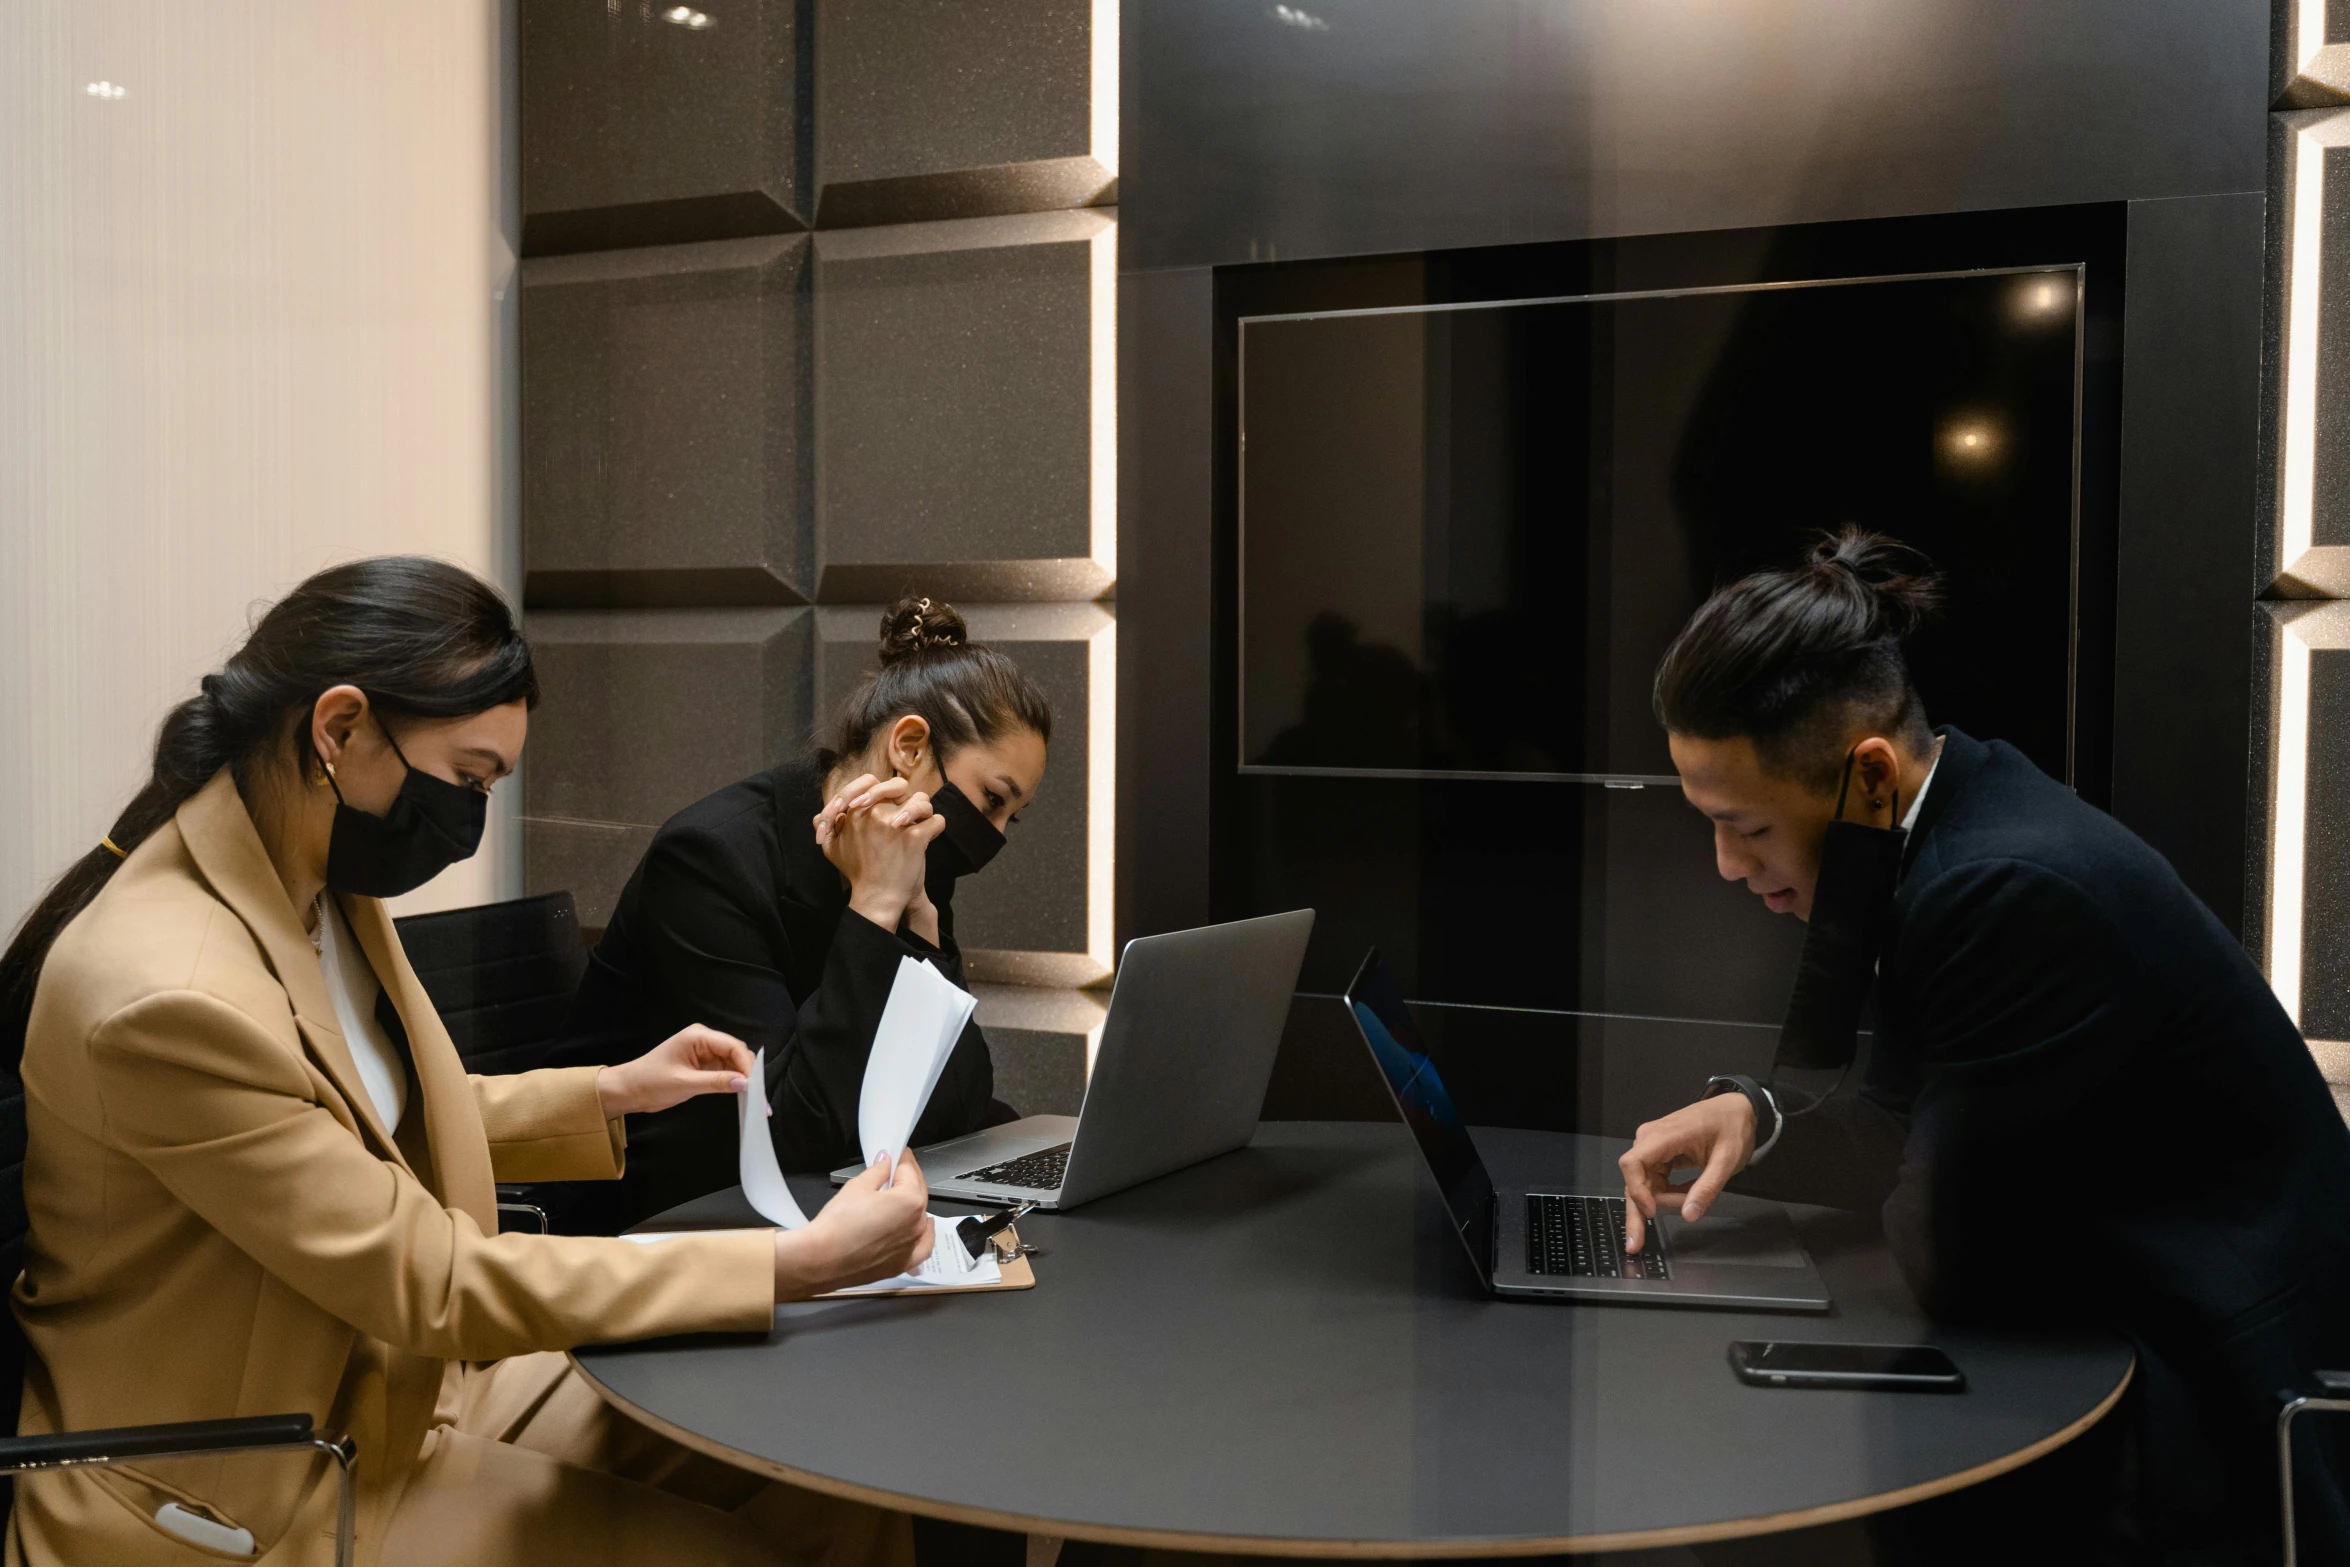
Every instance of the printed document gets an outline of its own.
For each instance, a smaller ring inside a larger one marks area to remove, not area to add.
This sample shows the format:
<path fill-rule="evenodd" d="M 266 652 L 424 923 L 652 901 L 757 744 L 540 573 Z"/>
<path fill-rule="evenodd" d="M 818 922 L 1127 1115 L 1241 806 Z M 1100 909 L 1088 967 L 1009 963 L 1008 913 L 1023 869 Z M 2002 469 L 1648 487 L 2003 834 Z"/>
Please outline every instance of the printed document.
<path fill-rule="evenodd" d="M 738 1091 L 739 1179 L 747 1201 L 764 1217 L 784 1229 L 798 1228 L 808 1222 L 790 1191 L 781 1172 L 768 1126 L 771 1110 L 766 1097 L 763 1049 L 755 1053 L 754 1067 L 744 1088 Z"/>
<path fill-rule="evenodd" d="M 885 1159 L 892 1173 L 977 1003 L 926 960 L 903 956 L 876 1032 L 862 1084 L 859 1111 L 859 1133 L 866 1167 Z"/>

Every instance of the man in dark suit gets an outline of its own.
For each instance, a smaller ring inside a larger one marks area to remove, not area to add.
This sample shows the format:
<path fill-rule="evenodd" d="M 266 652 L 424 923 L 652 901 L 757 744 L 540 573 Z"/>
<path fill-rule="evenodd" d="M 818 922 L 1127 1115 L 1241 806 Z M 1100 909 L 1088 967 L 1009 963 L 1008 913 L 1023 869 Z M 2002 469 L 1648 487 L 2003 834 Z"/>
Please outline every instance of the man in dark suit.
<path fill-rule="evenodd" d="M 1722 1091 L 1644 1127 L 1622 1162 L 1634 1231 L 1669 1197 L 1694 1219 L 1726 1185 L 1775 1198 L 1881 1209 L 1889 1242 L 1920 1299 L 1936 1315 L 2025 1326 L 2105 1325 L 2129 1334 L 2138 1349 L 2137 1374 L 2112 1446 L 2119 1495 L 2073 1499 L 2099 1516 L 2098 1548 L 2132 1559 L 2227 1564 L 2277 1560 L 2275 1419 L 2284 1390 L 2308 1388 L 2318 1368 L 2350 1366 L 2350 1137 L 2298 1032 L 2240 946 L 2152 849 L 2006 745 L 1929 727 L 1900 655 L 1901 640 L 1934 605 L 1931 568 L 1890 541 L 1850 532 L 1822 543 L 1805 566 L 1736 583 L 1700 608 L 1660 668 L 1656 697 L 1688 799 L 1715 823 L 1718 866 L 1782 911 L 1810 921 L 1831 820 L 1908 833 L 1884 862 L 1897 877 L 1850 983 L 1874 982 L 1877 1024 L 1862 1087 L 1803 1112 L 1761 1083 L 1717 1079 Z M 2304 1561 L 2350 1560 L 2350 1513 L 2339 1445 L 2311 1421 L 2296 1474 Z M 2009 1517 L 2010 1540 L 2029 1546 L 2028 1520 Z"/>

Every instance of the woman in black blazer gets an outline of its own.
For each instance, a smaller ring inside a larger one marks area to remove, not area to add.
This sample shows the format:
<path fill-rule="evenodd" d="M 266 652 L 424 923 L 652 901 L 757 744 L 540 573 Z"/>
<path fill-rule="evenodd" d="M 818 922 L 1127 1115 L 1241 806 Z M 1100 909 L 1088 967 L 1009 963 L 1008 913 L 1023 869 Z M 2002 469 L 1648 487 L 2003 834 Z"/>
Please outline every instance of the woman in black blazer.
<path fill-rule="evenodd" d="M 975 872 L 1005 843 L 1004 830 L 1035 794 L 1045 769 L 1052 715 L 1042 691 L 1005 655 L 973 643 L 953 606 L 927 598 L 901 600 L 882 617 L 878 670 L 868 675 L 843 712 L 833 747 L 737 783 L 680 812 L 661 828 L 622 892 L 575 1002 L 562 1055 L 577 1063 L 629 1060 L 677 1030 L 672 1017 L 700 1022 L 764 1051 L 774 1145 L 786 1170 L 822 1171 L 858 1158 L 857 1111 L 866 1058 L 902 956 L 928 959 L 959 985 L 964 983 L 950 905 L 957 877 Z M 733 1105 L 710 1097 L 631 1122 L 622 1200 L 624 1224 L 737 1182 L 737 1140 Z M 992 1094 L 992 1063 L 977 1023 L 966 1027 L 913 1134 L 918 1145 L 1015 1118 Z"/>
<path fill-rule="evenodd" d="M 1925 1533 L 1933 1560 L 2030 1550 L 2054 1559 L 2264 1564 L 2278 1559 L 2275 1424 L 2280 1394 L 2350 1364 L 2350 1137 L 2306 1045 L 2243 949 L 2154 850 L 2006 745 L 1929 727 L 1900 645 L 1937 598 L 1931 567 L 1893 542 L 1847 529 L 1794 571 L 1762 573 L 1716 593 L 1681 632 L 1660 667 L 1655 695 L 1688 800 L 1713 820 L 1719 872 L 1808 923 L 1803 973 L 1783 1041 L 1848 1060 L 1858 1000 L 1873 988 L 1877 1020 L 1860 1087 L 1808 1108 L 1767 1084 L 1717 1077 L 1715 1095 L 1642 1127 L 1622 1163 L 1635 1235 L 1666 1199 L 1694 1219 L 1721 1189 L 1875 1211 L 1915 1294 L 1938 1316 L 2046 1329 L 2090 1325 L 2128 1333 L 2139 1352 L 2134 1384 L 2105 1437 L 2029 1467 L 2065 1483 L 1957 1493 Z M 2337 1436 L 2312 1419 L 2297 1440 L 2302 1560 L 2350 1561 L 2350 1508 Z"/>

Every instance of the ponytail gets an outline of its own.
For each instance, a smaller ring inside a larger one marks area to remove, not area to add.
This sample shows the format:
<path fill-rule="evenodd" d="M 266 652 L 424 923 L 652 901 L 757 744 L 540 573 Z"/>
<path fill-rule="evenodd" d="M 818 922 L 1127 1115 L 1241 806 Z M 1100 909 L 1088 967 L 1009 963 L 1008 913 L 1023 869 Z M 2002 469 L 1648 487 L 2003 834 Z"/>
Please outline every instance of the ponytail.
<path fill-rule="evenodd" d="M 1654 689 L 1654 712 L 1669 733 L 1711 740 L 1748 736 L 1768 770 L 1833 789 L 1841 764 L 1841 741 L 1857 724 L 1923 752 L 1933 739 L 1904 657 L 1903 642 L 1940 612 L 1942 577 L 1922 554 L 1896 540 L 1849 526 L 1818 537 L 1801 566 L 1757 573 L 1716 591 L 1682 627 L 1659 666 Z"/>
<path fill-rule="evenodd" d="M 287 731 L 290 721 L 336 684 L 357 685 L 380 713 L 426 717 L 463 717 L 517 700 L 536 705 L 537 687 L 530 651 L 503 597 L 466 571 L 444 562 L 413 556 L 368 559 L 333 567 L 312 576 L 263 615 L 240 650 L 165 717 L 157 738 L 151 775 L 100 842 L 72 862 L 23 921 L 0 961 L 0 1067 L 17 1070 L 41 968 L 56 937 L 98 894 L 121 862 L 226 766 L 249 795 L 256 767 L 283 736 L 298 766 L 303 748 Z"/>

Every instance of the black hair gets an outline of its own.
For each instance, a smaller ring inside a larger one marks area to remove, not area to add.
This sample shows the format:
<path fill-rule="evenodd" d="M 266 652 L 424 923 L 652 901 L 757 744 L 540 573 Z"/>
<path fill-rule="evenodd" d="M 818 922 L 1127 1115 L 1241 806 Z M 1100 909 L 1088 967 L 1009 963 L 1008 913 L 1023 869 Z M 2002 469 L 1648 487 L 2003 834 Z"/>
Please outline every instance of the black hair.
<path fill-rule="evenodd" d="M 344 683 L 361 688 L 378 714 L 439 718 L 465 717 L 518 700 L 535 707 L 539 691 L 531 655 L 508 604 L 492 587 L 455 565 L 421 556 L 394 556 L 352 561 L 315 574 L 262 614 L 240 649 L 165 717 L 158 733 L 151 776 L 105 835 L 114 847 L 94 845 L 68 867 L 22 922 L 0 962 L 0 1067 L 17 1068 L 41 967 L 58 933 L 95 898 L 124 858 L 221 770 L 229 767 L 250 800 L 256 765 L 277 745 L 306 773 L 310 764 L 305 727 L 293 721 L 327 690 Z"/>
<path fill-rule="evenodd" d="M 1856 727 L 1866 727 L 1922 753 L 1933 739 L 1903 651 L 1904 640 L 1940 611 L 1943 578 L 1923 554 L 1886 536 L 1849 526 L 1819 535 L 1800 566 L 1748 576 L 1713 593 L 1678 633 L 1658 668 L 1653 697 L 1656 716 L 1669 732 L 1707 740 L 1750 737 L 1767 772 L 1833 790 L 1842 771 L 1842 741 Z"/>
<path fill-rule="evenodd" d="M 841 711 L 831 759 L 855 757 L 866 749 L 877 732 L 904 715 L 919 715 L 928 725 L 940 764 L 968 745 L 993 742 L 1007 733 L 1025 728 L 1050 744 L 1053 715 L 1043 690 L 1008 655 L 971 641 L 962 614 L 944 600 L 908 596 L 885 609 L 879 626 L 878 669 L 868 672 Z"/>

